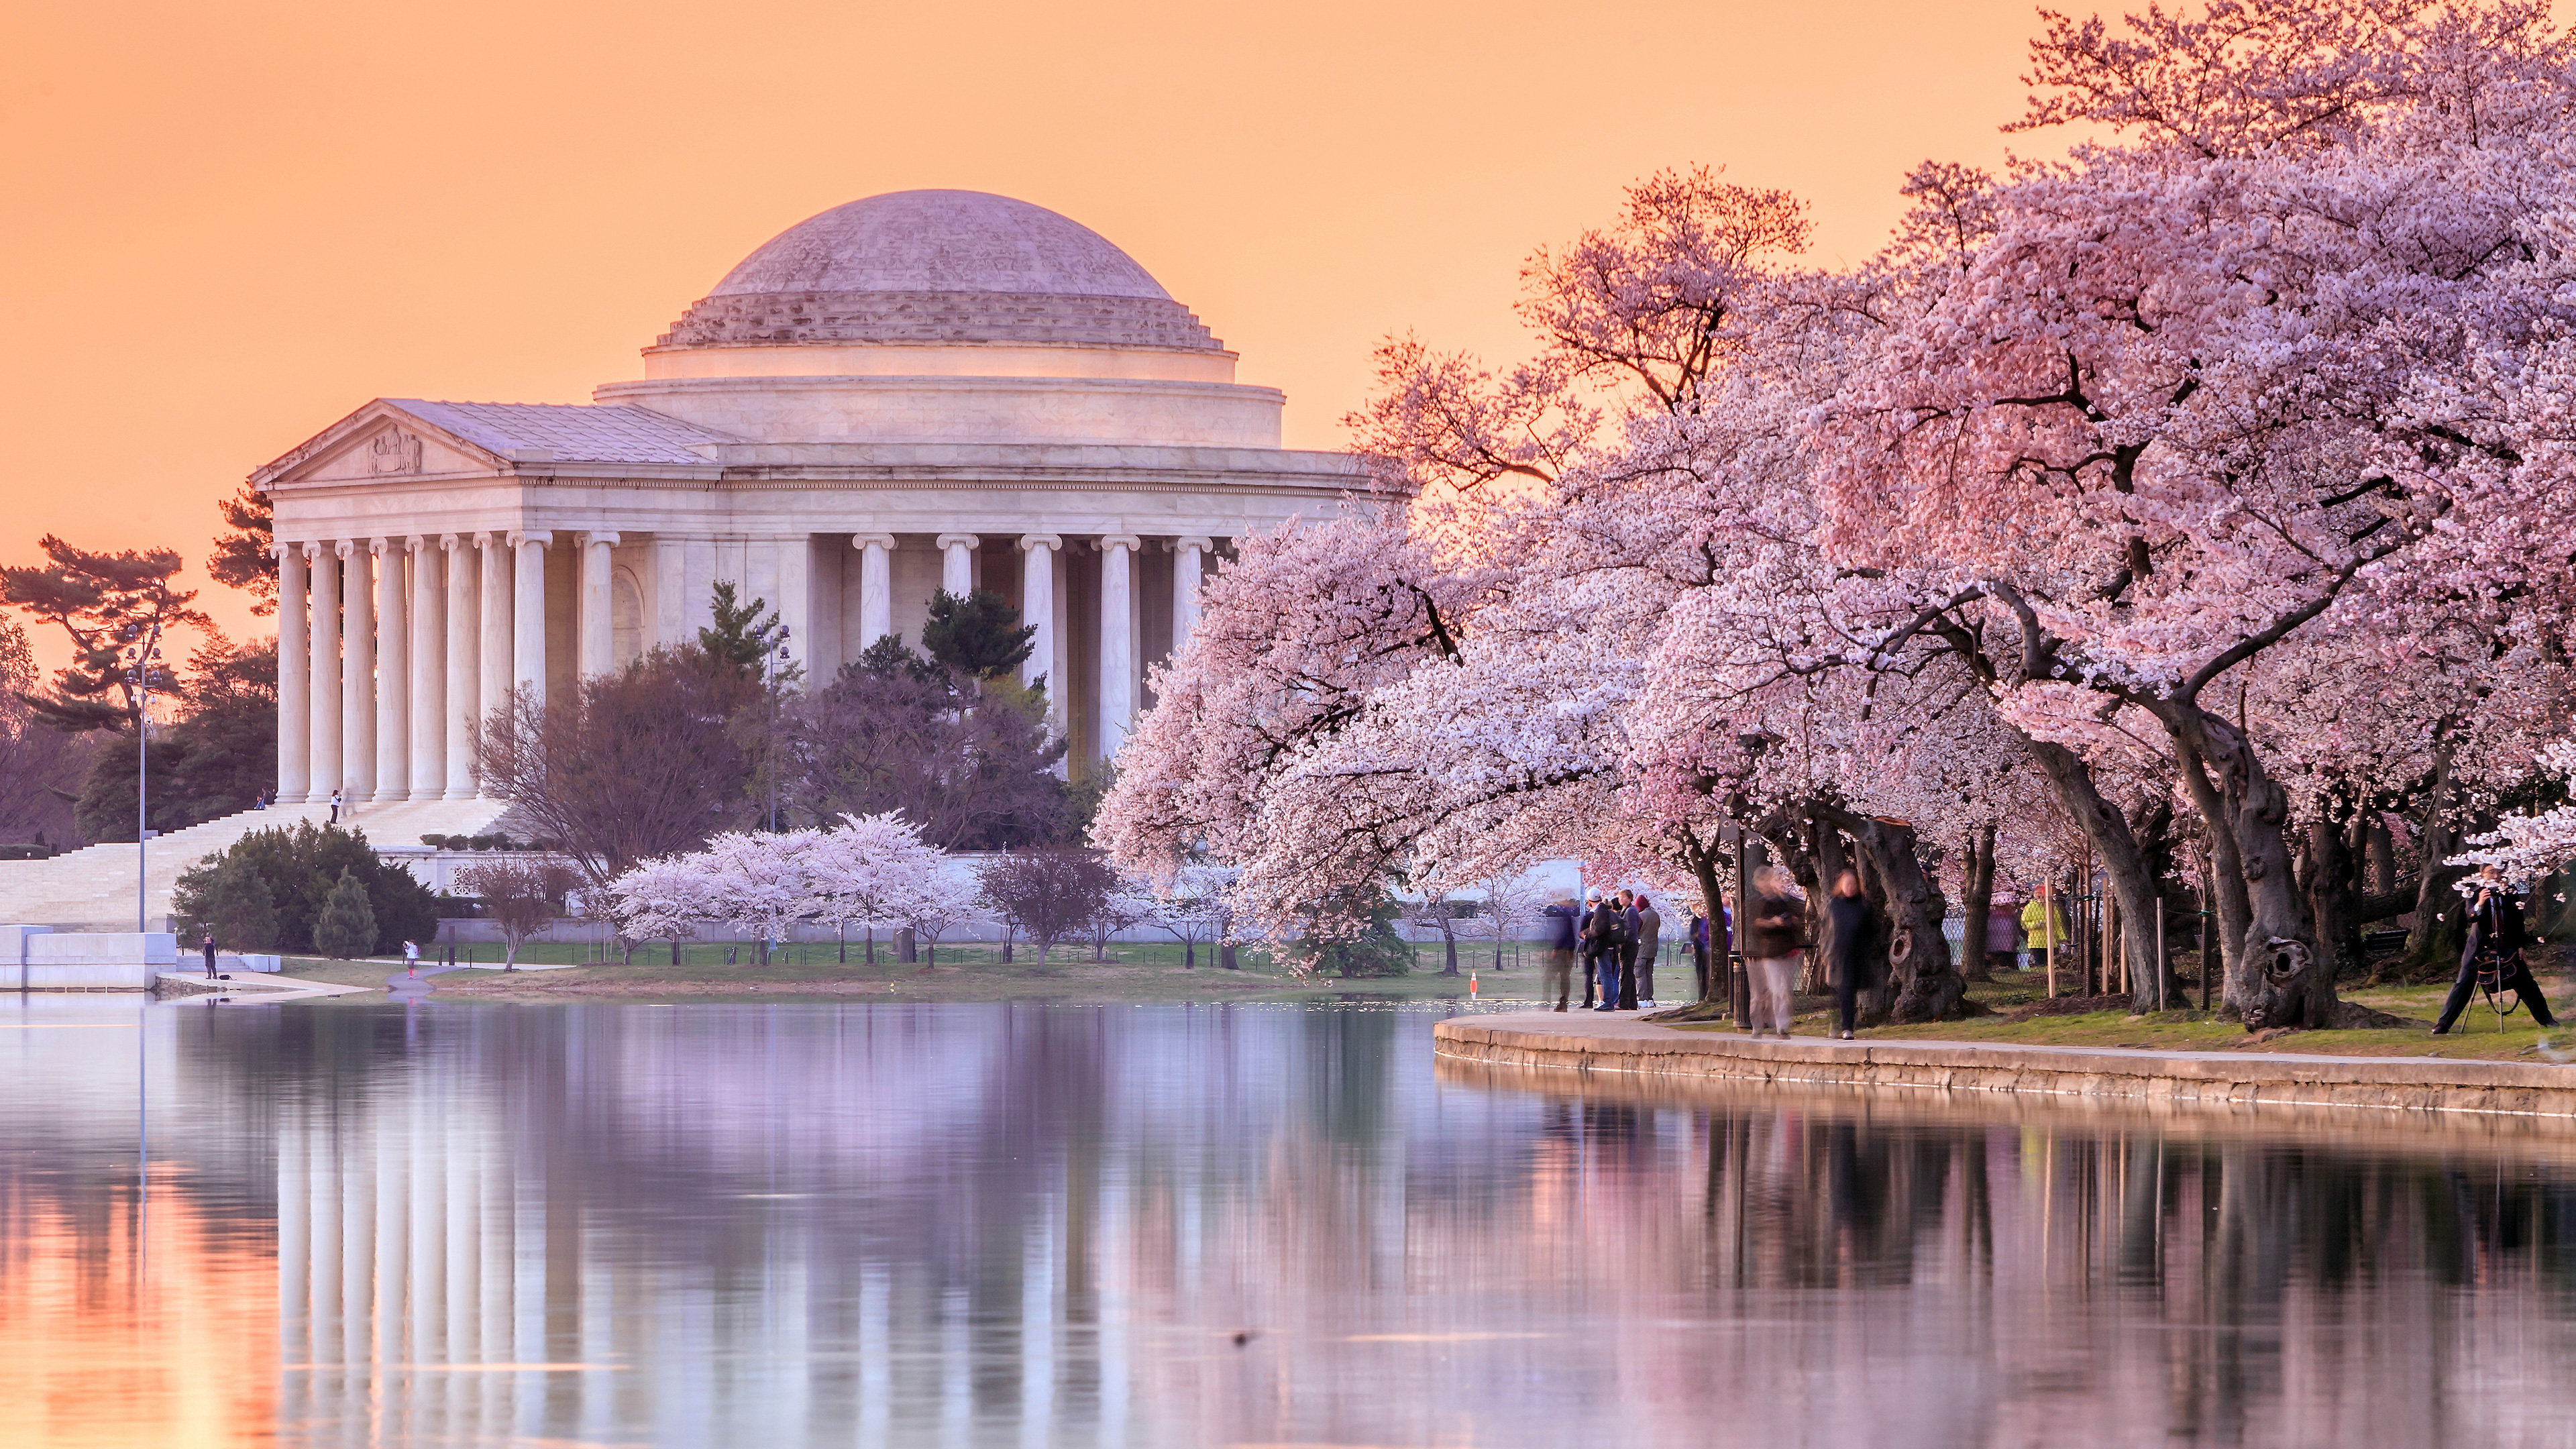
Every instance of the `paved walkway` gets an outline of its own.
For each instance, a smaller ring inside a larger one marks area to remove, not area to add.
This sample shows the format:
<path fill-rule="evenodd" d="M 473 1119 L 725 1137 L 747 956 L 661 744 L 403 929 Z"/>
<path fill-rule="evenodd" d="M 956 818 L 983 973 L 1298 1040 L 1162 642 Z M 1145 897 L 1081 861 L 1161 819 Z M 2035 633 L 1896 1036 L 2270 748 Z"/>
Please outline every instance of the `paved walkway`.
<path fill-rule="evenodd" d="M 1645 1022 L 1632 1014 L 1529 1012 L 1454 1017 L 1435 1025 L 1435 1050 L 1443 1059 L 1574 1072 L 1941 1090 L 2361 1107 L 2391 1110 L 2496 1113 L 2565 1118 L 2576 1123 L 2576 1068 L 2546 1063 L 2247 1052 L 2200 1052 L 1922 1040 L 1757 1039 L 1733 1030 L 1681 1030 Z"/>

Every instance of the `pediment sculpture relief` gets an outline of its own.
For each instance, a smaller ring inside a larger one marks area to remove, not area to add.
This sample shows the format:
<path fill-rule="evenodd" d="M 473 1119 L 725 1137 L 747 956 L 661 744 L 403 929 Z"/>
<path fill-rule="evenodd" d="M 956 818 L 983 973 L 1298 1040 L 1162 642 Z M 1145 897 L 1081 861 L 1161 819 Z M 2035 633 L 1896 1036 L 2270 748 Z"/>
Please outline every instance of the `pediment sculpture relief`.
<path fill-rule="evenodd" d="M 419 473 L 423 465 L 423 442 L 418 436 L 396 427 L 377 434 L 369 443 L 369 472 L 378 475 L 393 475 Z"/>

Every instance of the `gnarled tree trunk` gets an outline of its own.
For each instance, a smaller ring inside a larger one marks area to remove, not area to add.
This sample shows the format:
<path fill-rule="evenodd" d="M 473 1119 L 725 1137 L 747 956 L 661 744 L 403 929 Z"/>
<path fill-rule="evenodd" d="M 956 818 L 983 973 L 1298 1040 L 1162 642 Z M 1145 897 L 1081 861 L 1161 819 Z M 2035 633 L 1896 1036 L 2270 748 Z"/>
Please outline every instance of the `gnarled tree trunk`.
<path fill-rule="evenodd" d="M 1963 980 L 1982 981 L 1990 979 L 1991 964 L 1987 952 L 1987 934 L 1992 908 L 1996 827 L 1991 820 L 1971 831 L 1966 842 L 1963 874 L 1964 920 L 1960 968 Z"/>
<path fill-rule="evenodd" d="M 2290 813 L 2287 793 L 2268 776 L 2242 732 L 2190 704 L 2172 704 L 2164 711 L 2168 728 L 2186 748 L 2185 774 L 2198 777 L 2218 795 L 2215 837 L 2232 843 L 2248 914 L 2228 980 L 2229 991 L 2249 1031 L 2272 1027 L 2327 1027 L 2343 1016 L 2335 992 L 2331 960 L 2319 948 L 2286 844 Z"/>

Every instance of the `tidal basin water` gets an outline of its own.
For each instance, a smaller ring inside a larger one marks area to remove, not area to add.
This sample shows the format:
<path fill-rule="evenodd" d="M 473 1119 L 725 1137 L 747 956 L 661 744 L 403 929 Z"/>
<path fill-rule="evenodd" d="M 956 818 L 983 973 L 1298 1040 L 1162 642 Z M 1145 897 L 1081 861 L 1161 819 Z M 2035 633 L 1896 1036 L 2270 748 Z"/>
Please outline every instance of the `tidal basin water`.
<path fill-rule="evenodd" d="M 1520 1446 L 1793 1445 L 2561 1445 L 2576 1436 L 2576 1140 L 2507 1123 L 2410 1127 L 2353 1113 L 2164 1114 L 2120 1106 L 1565 1082 L 1434 1063 L 1431 1006 L 189 1006 L 41 997 L 0 1004 L 0 1444 Z"/>

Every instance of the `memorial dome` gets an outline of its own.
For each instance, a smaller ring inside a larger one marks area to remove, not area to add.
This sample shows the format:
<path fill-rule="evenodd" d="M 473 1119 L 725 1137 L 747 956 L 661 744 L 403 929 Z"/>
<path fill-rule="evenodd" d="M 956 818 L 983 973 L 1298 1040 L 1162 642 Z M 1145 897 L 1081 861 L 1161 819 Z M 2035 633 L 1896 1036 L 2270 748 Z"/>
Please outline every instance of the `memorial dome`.
<path fill-rule="evenodd" d="M 800 222 L 757 248 L 682 316 L 656 345 L 663 348 L 889 343 L 1041 345 L 1221 352 L 1222 344 L 1141 266 L 1101 235 L 1045 208 L 998 195 L 958 190 L 914 190 L 856 200 Z"/>

